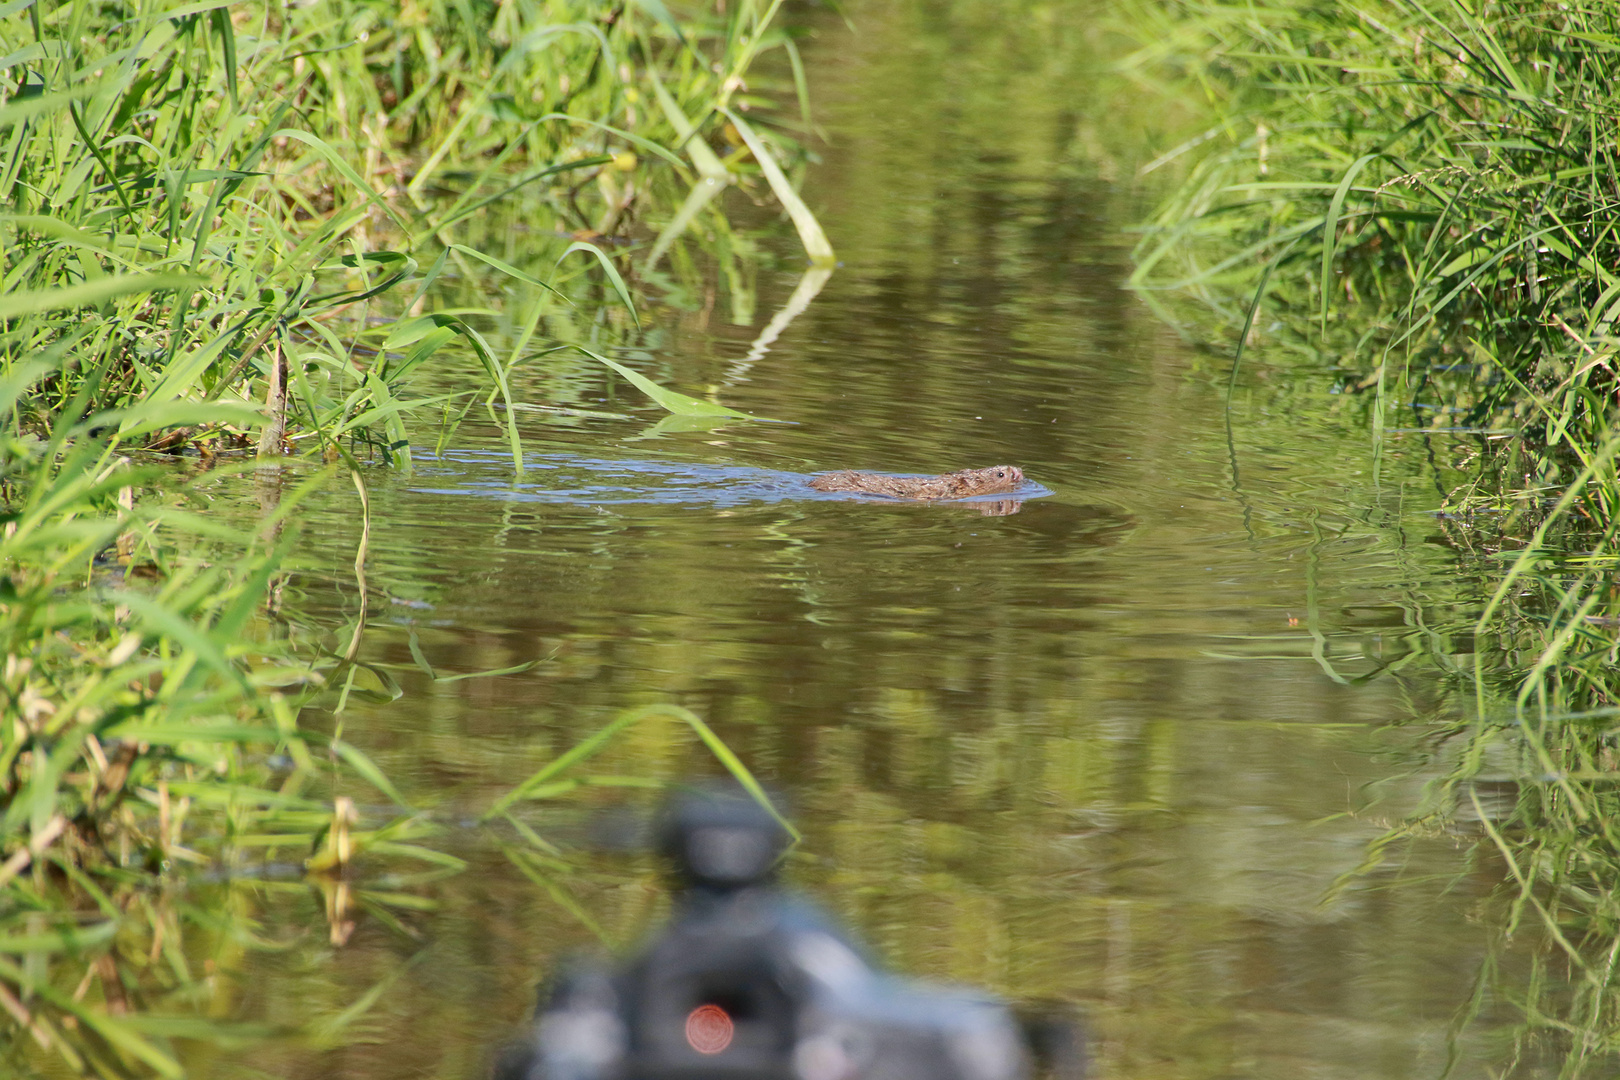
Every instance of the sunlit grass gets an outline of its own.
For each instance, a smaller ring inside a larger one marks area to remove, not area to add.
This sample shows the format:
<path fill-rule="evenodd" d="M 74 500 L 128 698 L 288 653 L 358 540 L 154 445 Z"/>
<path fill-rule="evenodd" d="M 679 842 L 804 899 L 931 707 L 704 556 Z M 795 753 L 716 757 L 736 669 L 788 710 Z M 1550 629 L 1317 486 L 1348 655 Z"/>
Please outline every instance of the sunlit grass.
<path fill-rule="evenodd" d="M 1609 4 L 1528 1 L 1474 5 L 1450 0 L 1360 0 L 1339 4 L 1178 0 L 1132 5 L 1129 30 L 1142 45 L 1124 67 L 1137 80 L 1210 103 L 1201 129 L 1148 166 L 1182 173 L 1139 248 L 1135 284 L 1145 292 L 1198 297 L 1217 314 L 1198 331 L 1225 343 L 1237 378 L 1246 348 L 1265 346 L 1272 362 L 1295 351 L 1339 368 L 1343 392 L 1365 396 L 1373 455 L 1380 453 L 1386 426 L 1459 427 L 1480 433 L 1476 483 L 1452 494 L 1452 509 L 1497 508 L 1490 527 L 1449 529 L 1489 583 L 1468 655 L 1435 657 L 1446 677 L 1466 682 L 1474 720 L 1455 734 L 1455 767 L 1405 834 L 1478 821 L 1482 846 L 1506 863 L 1504 938 L 1521 925 L 1545 936 L 1549 949 L 1529 985 L 1505 985 L 1490 967 L 1465 1020 L 1501 994 L 1522 1012 L 1522 1040 L 1563 1048 L 1566 1076 L 1609 1063 L 1620 1042 L 1620 1009 L 1613 998 L 1620 877 L 1615 743 L 1617 598 L 1609 579 L 1616 552 L 1615 400 L 1620 248 L 1620 10 Z M 1505 755 L 1516 764 L 1521 798 L 1506 818 L 1480 807 L 1473 782 Z"/>
<path fill-rule="evenodd" d="M 418 425 L 483 404 L 507 433 L 515 472 L 524 460 L 511 371 L 636 343 L 647 314 L 702 245 L 737 247 L 714 194 L 735 183 L 780 197 L 815 260 L 832 253 L 775 159 L 797 160 L 796 119 L 768 122 L 769 90 L 804 101 L 804 86 L 749 85 L 759 55 L 795 47 L 774 22 L 780 3 L 748 0 L 676 21 L 662 5 L 553 0 L 506 3 L 121 4 L 78 0 L 10 7 L 0 19 L 8 82 L 0 94 L 0 413 L 0 637 L 0 1032 L 10 1057 L 91 1075 L 185 1074 L 185 1040 L 229 1042 L 267 1034 L 209 1018 L 215 958 L 257 946 L 251 917 L 188 900 L 191 875 L 290 865 L 297 881 L 258 885 L 318 890 L 335 946 L 362 914 L 398 926 L 397 912 L 430 903 L 418 887 L 461 864 L 432 845 L 438 830 L 342 727 L 350 699 L 398 696 L 398 683 L 358 656 L 367 621 L 368 463 L 409 465 Z M 361 608 L 348 626 L 299 634 L 279 607 L 298 533 L 300 495 L 333 475 L 352 477 L 363 531 L 353 570 Z M 257 527 L 241 534 L 183 506 L 195 468 L 231 471 L 292 454 L 330 465 L 290 491 L 268 481 Z M 521 223 L 531 241 L 523 265 L 465 243 L 469 228 L 493 213 Z M 417 379 L 454 351 L 477 361 L 482 386 L 448 395 L 414 391 Z M 671 412 L 743 418 L 724 406 L 681 395 L 602 355 L 604 379 L 619 371 Z M 497 281 L 476 308 L 438 309 L 445 279 Z M 354 1003 L 309 1037 L 335 1044 L 365 1003 Z M 394 867 L 392 887 L 370 888 L 354 864 Z M 650 274 L 645 249 L 655 235 L 672 268 Z"/>

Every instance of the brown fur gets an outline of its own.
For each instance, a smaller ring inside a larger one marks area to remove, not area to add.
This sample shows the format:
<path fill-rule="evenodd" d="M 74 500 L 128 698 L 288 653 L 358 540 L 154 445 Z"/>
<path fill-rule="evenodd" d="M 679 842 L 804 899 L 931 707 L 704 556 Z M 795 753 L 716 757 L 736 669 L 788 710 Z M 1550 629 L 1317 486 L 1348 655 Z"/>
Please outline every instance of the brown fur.
<path fill-rule="evenodd" d="M 924 500 L 956 499 L 979 495 L 1011 493 L 1022 485 L 1025 477 L 1019 467 L 1003 465 L 986 468 L 966 470 L 934 476 L 913 476 L 899 477 L 852 471 L 833 472 L 814 477 L 809 485 L 819 491 L 860 493 L 899 499 Z"/>

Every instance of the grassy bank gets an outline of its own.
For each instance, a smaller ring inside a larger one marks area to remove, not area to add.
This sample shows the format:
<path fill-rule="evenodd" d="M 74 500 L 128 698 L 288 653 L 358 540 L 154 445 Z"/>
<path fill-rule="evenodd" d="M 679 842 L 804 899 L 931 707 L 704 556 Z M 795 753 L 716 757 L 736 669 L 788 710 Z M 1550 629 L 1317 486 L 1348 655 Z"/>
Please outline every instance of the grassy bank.
<path fill-rule="evenodd" d="M 219 973 L 255 936 L 252 879 L 266 867 L 297 867 L 295 887 L 322 893 L 334 944 L 356 917 L 424 905 L 421 886 L 460 864 L 423 843 L 435 830 L 341 729 L 350 694 L 389 694 L 355 675 L 366 604 L 350 625 L 300 633 L 280 610 L 286 564 L 297 543 L 300 488 L 348 472 L 366 518 L 366 464 L 408 466 L 421 418 L 442 433 L 471 408 L 488 409 L 522 462 L 509 379 L 512 370 L 635 344 L 641 312 L 690 294 L 696 256 L 742 248 L 715 197 L 733 183 L 785 200 L 814 259 L 831 255 L 784 174 L 801 159 L 791 132 L 744 118 L 774 88 L 790 106 L 804 87 L 749 85 L 758 56 L 794 46 L 772 25 L 779 3 L 746 2 L 678 21 L 658 1 L 377 5 L 342 0 L 296 5 L 80 2 L 10 5 L 0 17 L 5 82 L 0 94 L 0 241 L 6 249 L 0 307 L 0 539 L 0 1030 L 11 1067 L 113 1076 L 187 1073 L 197 1045 L 263 1034 L 218 1020 Z M 234 533 L 200 511 L 199 476 L 258 470 L 265 497 L 256 529 Z M 495 212 L 522 223 L 523 265 L 463 243 L 464 228 Z M 448 395 L 413 392 L 414 380 L 446 358 L 476 364 L 482 388 Z M 507 289 L 477 309 L 441 308 L 441 282 L 495 273 Z M 603 378 L 626 377 L 672 411 L 719 414 L 718 404 L 667 393 L 633 373 L 598 365 Z M 363 855 L 392 874 L 388 888 L 351 887 L 350 865 Z M 250 881 L 210 901 L 188 891 L 198 872 Z M 563 794 L 574 781 L 553 768 L 539 796 Z M 274 461 L 291 455 L 325 467 L 285 473 Z M 355 557 L 356 585 L 365 596 L 366 539 Z M 342 1022 L 310 1037 L 340 1041 Z"/>
<path fill-rule="evenodd" d="M 1522 1044 L 1556 1048 L 1571 1076 L 1608 1061 L 1620 1042 L 1620 1011 L 1614 999 L 1620 849 L 1615 788 L 1616 598 L 1610 579 L 1616 560 L 1615 316 L 1620 313 L 1615 207 L 1620 204 L 1620 13 L 1612 5 L 1400 0 L 1247 4 L 1189 1 L 1136 6 L 1129 31 L 1141 44 L 1125 70 L 1166 93 L 1206 103 L 1191 137 L 1148 166 L 1181 174 L 1139 249 L 1135 284 L 1204 341 L 1217 345 L 1238 381 L 1247 354 L 1337 371 L 1341 393 L 1361 396 L 1375 460 L 1389 427 L 1423 428 L 1471 443 L 1476 479 L 1447 497 L 1462 568 L 1482 571 L 1494 590 L 1478 613 L 1468 652 L 1434 657 L 1468 697 L 1471 719 L 1451 733 L 1454 770 L 1403 834 L 1461 831 L 1505 866 L 1499 933 L 1539 932 L 1547 943 L 1540 973 L 1527 984 L 1504 985 L 1488 964 L 1464 1020 L 1502 1000 L 1521 1010 Z M 1506 810 L 1479 792 L 1510 760 L 1516 798 Z"/>

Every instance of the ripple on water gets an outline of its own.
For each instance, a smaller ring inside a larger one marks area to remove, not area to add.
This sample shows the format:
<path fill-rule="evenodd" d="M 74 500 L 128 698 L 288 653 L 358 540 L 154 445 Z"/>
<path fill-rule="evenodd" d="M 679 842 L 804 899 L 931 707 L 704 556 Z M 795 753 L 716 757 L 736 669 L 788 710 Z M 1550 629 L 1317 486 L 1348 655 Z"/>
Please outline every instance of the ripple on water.
<path fill-rule="evenodd" d="M 511 456 L 484 450 L 451 450 L 438 457 L 424 457 L 419 476 L 425 481 L 408 489 L 419 494 L 472 496 L 514 502 L 591 505 L 638 504 L 665 505 L 704 505 L 725 508 L 790 500 L 857 502 L 890 504 L 901 501 L 862 493 L 818 491 L 809 485 L 811 474 L 736 465 L 633 459 L 607 459 L 565 454 L 538 454 L 525 457 L 525 480 L 511 478 Z M 1038 482 L 1028 480 L 1015 492 L 970 496 L 949 502 L 984 506 L 1047 498 L 1055 492 Z M 1014 513 L 1017 508 L 1004 508 L 997 512 Z"/>

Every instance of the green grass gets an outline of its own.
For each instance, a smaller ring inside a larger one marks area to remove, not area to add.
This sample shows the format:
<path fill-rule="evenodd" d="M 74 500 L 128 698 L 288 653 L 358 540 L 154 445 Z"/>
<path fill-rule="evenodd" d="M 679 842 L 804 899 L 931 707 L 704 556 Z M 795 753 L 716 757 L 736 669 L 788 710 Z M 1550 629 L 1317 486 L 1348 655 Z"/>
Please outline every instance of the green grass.
<path fill-rule="evenodd" d="M 1363 396 L 1375 469 L 1386 426 L 1472 429 L 1477 439 L 1475 482 L 1449 494 L 1449 510 L 1493 509 L 1492 526 L 1450 526 L 1467 570 L 1487 582 L 1468 652 L 1434 656 L 1438 675 L 1461 691 L 1469 718 L 1450 732 L 1453 768 L 1418 816 L 1387 839 L 1475 829 L 1481 857 L 1505 865 L 1496 944 L 1525 929 L 1545 944 L 1527 981 L 1508 980 L 1492 954 L 1459 1024 L 1504 1000 L 1523 1017 L 1513 1063 L 1536 1045 L 1555 1049 L 1568 1076 L 1607 1066 L 1620 1043 L 1620 1009 L 1613 990 L 1620 911 L 1620 758 L 1616 758 L 1616 563 L 1616 316 L 1620 314 L 1620 9 L 1611 4 L 1432 0 L 1352 0 L 1345 2 L 1178 0 L 1134 5 L 1124 22 L 1140 46 L 1124 67 L 1136 81 L 1201 105 L 1191 137 L 1148 166 L 1176 173 L 1176 184 L 1137 249 L 1136 286 L 1229 356 L 1234 380 L 1251 349 L 1264 349 L 1267 361 L 1337 368 L 1343 393 Z M 1477 779 L 1506 760 L 1515 763 L 1519 799 L 1506 817 L 1479 804 Z"/>
<path fill-rule="evenodd" d="M 1620 285 L 1611 268 L 1620 245 L 1611 214 L 1620 195 L 1613 62 L 1620 54 L 1620 13 L 1605 5 L 1492 4 L 1483 18 L 1459 3 L 1370 2 L 1324 5 L 1283 1 L 1255 6 L 1189 2 L 1153 9 L 1150 26 L 1157 41 L 1127 65 L 1214 100 L 1209 129 L 1154 164 L 1194 161 L 1139 251 L 1135 284 L 1146 289 L 1193 289 L 1235 314 L 1251 299 L 1265 267 L 1276 266 L 1263 307 L 1288 312 L 1299 333 L 1340 346 L 1355 384 L 1371 381 L 1383 415 L 1436 381 L 1455 399 L 1466 422 L 1521 427 L 1540 450 L 1567 448 L 1577 456 L 1606 430 L 1612 375 L 1605 363 Z M 1470 380 L 1445 373 L 1465 363 L 1482 366 Z"/>
<path fill-rule="evenodd" d="M 350 697 L 397 695 L 397 684 L 357 661 L 366 608 L 346 627 L 299 631 L 279 607 L 298 533 L 300 492 L 347 472 L 368 527 L 365 462 L 409 467 L 420 418 L 436 427 L 482 404 L 508 433 L 515 471 L 523 467 L 509 379 L 515 367 L 599 362 L 602 378 L 627 377 L 670 412 L 746 420 L 721 405 L 676 393 L 602 353 L 637 347 L 648 312 L 680 298 L 701 252 L 732 261 L 747 245 L 712 196 L 732 183 L 777 195 L 815 260 L 832 254 L 782 169 L 803 162 L 788 121 L 741 114 L 805 92 L 752 74 L 761 54 L 795 47 L 773 23 L 780 4 L 748 0 L 676 20 L 658 0 L 619 5 L 593 0 L 451 0 L 399 6 L 344 0 L 295 5 L 79 1 L 6 7 L 0 18 L 0 242 L 5 252 L 0 299 L 0 529 L 0 1029 L 10 1063 L 103 1076 L 186 1074 L 188 1045 L 265 1036 L 210 1019 L 213 959 L 258 944 L 252 927 L 194 893 L 193 871 L 293 863 L 323 895 L 334 943 L 362 910 L 392 926 L 392 911 L 426 902 L 415 887 L 460 866 L 432 846 L 437 829 L 342 731 Z M 235 533 L 187 505 L 197 477 L 291 454 L 331 465 L 271 499 L 252 533 Z M 443 394 L 415 389 L 443 363 L 480 370 L 481 390 Z M 480 250 L 468 237 L 522 228 L 522 252 Z M 361 860 L 413 886 L 371 889 L 349 872 Z M 694 715 L 680 715 L 733 772 L 747 773 Z M 557 796 L 586 781 L 553 769 L 561 788 L 514 792 L 512 800 Z M 447 306 L 450 280 L 479 284 L 477 304 Z M 342 1016 L 308 1037 L 341 1042 Z M 354 566 L 365 596 L 366 538 Z"/>
<path fill-rule="evenodd" d="M 634 254 L 611 256 L 620 234 L 651 235 L 645 220 L 675 219 L 677 202 L 719 189 L 705 178 L 764 185 L 783 199 L 815 259 L 832 252 L 771 156 L 796 146 L 778 134 L 771 145 L 733 110 L 764 101 L 745 92 L 743 75 L 762 50 L 793 46 L 769 25 L 778 5 L 736 4 L 725 21 L 679 27 L 656 2 L 619 9 L 598 2 L 415 6 L 395 14 L 378 5 L 323 3 L 285 8 L 191 4 L 178 19 L 151 3 L 129 19 L 123 5 L 79 2 L 0 19 L 0 46 L 16 60 L 19 84 L 0 112 L 10 142 L 0 177 L 1 232 L 9 255 L 0 315 L 12 320 L 0 341 L 0 371 L 40 354 L 66 358 L 62 378 L 19 401 L 17 421 L 40 429 L 89 373 L 97 372 L 97 408 L 132 400 L 263 404 L 264 417 L 242 424 L 269 453 L 291 429 L 327 441 L 363 439 L 385 452 L 408 453 L 407 418 L 427 401 L 410 398 L 406 376 L 452 338 L 478 356 L 493 394 L 507 397 L 506 372 L 543 342 L 543 322 L 591 301 L 590 280 L 603 280 L 639 325 L 624 274 L 639 271 Z M 534 291 L 518 296 L 519 348 L 497 358 L 472 321 L 450 312 L 419 333 L 367 324 L 419 311 L 446 269 L 466 275 L 493 270 Z M 548 254 L 553 268 L 536 276 L 457 240 L 469 217 L 521 208 L 534 256 Z M 407 346 L 408 354 L 373 365 L 368 349 Z M 591 261 L 590 275 L 565 285 L 578 251 Z M 746 142 L 718 158 L 710 137 L 726 150 L 727 131 Z M 682 243 L 666 226 L 660 248 Z"/>

